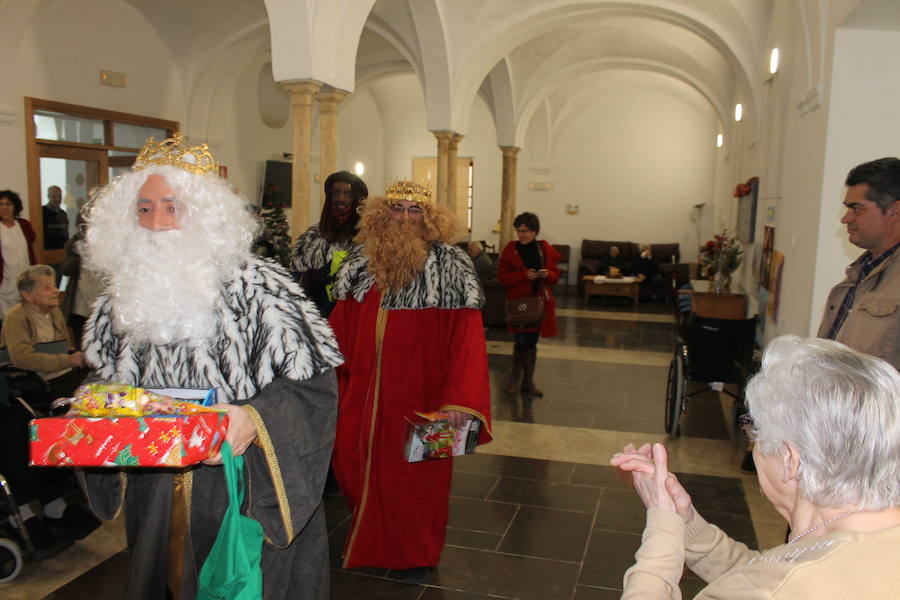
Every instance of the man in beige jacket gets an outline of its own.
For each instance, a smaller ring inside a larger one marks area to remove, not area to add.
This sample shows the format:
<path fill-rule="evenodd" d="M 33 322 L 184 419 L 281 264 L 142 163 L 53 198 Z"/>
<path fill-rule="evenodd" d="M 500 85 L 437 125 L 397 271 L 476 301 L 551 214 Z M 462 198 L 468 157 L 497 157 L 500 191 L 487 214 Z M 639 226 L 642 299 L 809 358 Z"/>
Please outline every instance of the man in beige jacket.
<path fill-rule="evenodd" d="M 846 269 L 846 278 L 830 291 L 818 336 L 839 341 L 854 349 L 882 358 L 900 370 L 900 252 L 896 251 L 900 243 L 900 158 L 883 158 L 859 165 L 850 171 L 846 179 L 847 191 L 843 204 L 848 208 L 840 222 L 846 225 L 850 243 L 867 250 Z"/>

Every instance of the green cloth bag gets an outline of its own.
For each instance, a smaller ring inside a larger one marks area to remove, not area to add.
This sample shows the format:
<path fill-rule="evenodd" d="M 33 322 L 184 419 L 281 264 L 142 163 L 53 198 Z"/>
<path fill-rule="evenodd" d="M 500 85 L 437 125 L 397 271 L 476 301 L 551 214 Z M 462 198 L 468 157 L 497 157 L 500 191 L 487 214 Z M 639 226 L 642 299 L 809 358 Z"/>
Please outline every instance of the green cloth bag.
<path fill-rule="evenodd" d="M 233 457 L 229 442 L 223 442 L 221 449 L 229 498 L 229 502 L 216 540 L 199 573 L 197 600 L 257 600 L 263 598 L 261 559 L 264 536 L 262 525 L 258 521 L 240 514 L 240 509 L 244 499 L 244 456 Z"/>

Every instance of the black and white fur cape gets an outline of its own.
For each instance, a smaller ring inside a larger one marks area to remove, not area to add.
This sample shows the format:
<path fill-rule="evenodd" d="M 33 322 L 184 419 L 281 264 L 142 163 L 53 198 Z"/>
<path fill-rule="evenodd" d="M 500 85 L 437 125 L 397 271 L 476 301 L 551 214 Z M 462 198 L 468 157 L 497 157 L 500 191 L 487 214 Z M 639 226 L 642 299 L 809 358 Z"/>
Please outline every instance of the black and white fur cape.
<path fill-rule="evenodd" d="M 467 308 L 479 309 L 484 301 L 484 294 L 471 260 L 460 248 L 440 242 L 431 248 L 423 270 L 410 284 L 400 290 L 384 293 L 381 304 L 385 309 L 411 309 L 440 308 L 444 309 Z M 368 269 L 369 260 L 365 253 L 365 246 L 358 246 L 352 250 L 340 268 L 333 288 L 335 296 L 338 300 L 350 297 L 361 303 L 375 282 L 374 276 Z"/>
<path fill-rule="evenodd" d="M 284 377 L 298 381 L 306 380 L 342 363 L 343 359 L 331 329 L 302 291 L 284 269 L 267 259 L 252 256 L 232 280 L 224 284 L 219 312 L 219 331 L 205 344 L 196 346 L 185 342 L 165 345 L 137 344 L 114 330 L 113 307 L 107 295 L 99 298 L 86 328 L 84 353 L 87 362 L 102 380 L 148 387 L 216 388 L 224 395 L 219 402 L 250 399 L 276 378 Z"/>
<path fill-rule="evenodd" d="M 351 240 L 353 239 L 330 243 L 321 235 L 319 224 L 312 226 L 299 236 L 296 243 L 292 262 L 294 270 L 301 273 L 311 270 L 317 270 L 331 263 L 333 251 L 348 251 L 359 245 Z"/>

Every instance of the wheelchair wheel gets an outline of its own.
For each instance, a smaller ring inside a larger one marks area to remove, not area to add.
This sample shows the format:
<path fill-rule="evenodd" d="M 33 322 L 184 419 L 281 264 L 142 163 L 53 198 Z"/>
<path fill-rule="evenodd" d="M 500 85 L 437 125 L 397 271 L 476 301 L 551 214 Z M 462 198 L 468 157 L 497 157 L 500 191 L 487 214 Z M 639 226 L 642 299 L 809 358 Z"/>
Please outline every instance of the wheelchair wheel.
<path fill-rule="evenodd" d="M 670 437 L 678 437 L 680 426 L 680 421 L 684 407 L 684 392 L 685 388 L 684 371 L 684 359 L 681 353 L 677 353 L 670 362 L 667 384 L 665 415 L 665 428 Z"/>
<path fill-rule="evenodd" d="M 6 538 L 0 538 L 0 584 L 6 583 L 15 579 L 21 571 L 23 563 L 23 559 L 21 551 L 17 543 L 11 540 Z"/>

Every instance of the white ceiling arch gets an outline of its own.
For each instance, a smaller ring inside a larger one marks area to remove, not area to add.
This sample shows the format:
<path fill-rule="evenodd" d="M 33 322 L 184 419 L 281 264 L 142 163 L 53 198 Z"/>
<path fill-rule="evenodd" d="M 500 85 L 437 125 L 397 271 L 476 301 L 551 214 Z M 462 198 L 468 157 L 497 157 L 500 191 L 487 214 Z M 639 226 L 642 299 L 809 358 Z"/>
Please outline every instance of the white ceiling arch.
<path fill-rule="evenodd" d="M 495 16 L 503 2 L 484 3 L 492 22 L 480 28 L 478 23 L 470 29 L 478 32 L 473 39 L 468 39 L 466 58 L 458 72 L 453 102 L 454 114 L 447 118 L 453 123 L 467 123 L 471 100 L 492 68 L 499 60 L 543 35 L 557 31 L 566 24 L 592 22 L 601 27 L 605 19 L 628 17 L 639 17 L 647 20 L 664 22 L 691 32 L 710 45 L 730 67 L 736 86 L 746 98 L 745 103 L 748 122 L 755 122 L 761 83 L 751 76 L 759 70 L 758 44 L 748 33 L 749 27 L 727 1 L 700 4 L 692 0 L 659 2 L 639 1 L 612 2 L 601 0 L 584 2 L 558 0 L 551 2 L 516 3 L 516 10 L 501 19 Z M 708 10 L 713 3 L 722 10 Z"/>
<path fill-rule="evenodd" d="M 568 85 L 602 80 L 605 71 L 632 70 L 647 71 L 680 81 L 692 88 L 708 103 L 711 112 L 723 127 L 728 121 L 728 109 L 719 103 L 703 83 L 696 80 L 691 75 L 663 63 L 635 60 L 625 61 L 617 59 L 598 59 L 573 66 L 567 71 L 558 73 L 552 80 L 546 81 L 546 85 L 539 93 L 522 100 L 520 118 L 517 124 L 515 140 L 517 146 L 524 143 L 529 124 L 535 110 L 544 105 L 545 100 L 562 87 Z M 567 103 L 562 105 L 551 118 L 551 122 L 554 126 Z M 584 85 L 574 85 L 576 92 L 572 98 L 577 98 Z"/>

